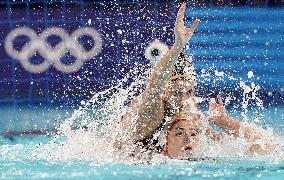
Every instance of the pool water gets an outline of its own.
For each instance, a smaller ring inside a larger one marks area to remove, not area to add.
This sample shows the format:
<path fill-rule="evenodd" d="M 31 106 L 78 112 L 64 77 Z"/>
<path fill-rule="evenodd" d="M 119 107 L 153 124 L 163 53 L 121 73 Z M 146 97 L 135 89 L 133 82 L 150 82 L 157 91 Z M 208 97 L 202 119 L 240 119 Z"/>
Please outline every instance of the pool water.
<path fill-rule="evenodd" d="M 0 179 L 13 179 L 18 178 L 29 179 L 46 178 L 51 179 L 55 178 L 72 179 L 84 178 L 93 179 L 163 179 L 201 179 L 205 178 L 228 179 L 284 179 L 284 161 L 280 159 L 260 159 L 248 160 L 239 158 L 235 159 L 205 159 L 197 161 L 177 160 L 170 160 L 166 163 L 158 164 L 138 164 L 138 165 L 110 163 L 105 163 L 93 161 L 55 161 L 55 162 L 38 159 L 32 159 L 27 158 L 27 153 L 33 149 L 38 148 L 38 144 L 48 142 L 49 138 L 48 136 L 34 136 L 30 137 L 25 137 L 1 138 L 1 145 L 0 150 L 2 155 L 0 159 Z"/>
<path fill-rule="evenodd" d="M 226 158 L 213 158 L 189 160 L 177 160 L 169 159 L 165 162 L 159 163 L 144 163 L 138 164 L 128 163 L 106 162 L 99 160 L 89 160 L 77 158 L 72 159 L 48 159 L 38 156 L 33 152 L 41 153 L 45 149 L 41 147 L 53 141 L 52 135 L 32 135 L 14 136 L 4 136 L 0 137 L 0 179 L 34 179 L 43 178 L 52 179 L 56 178 L 71 179 L 132 179 L 201 179 L 205 178 L 224 179 L 284 179 L 284 156 L 274 157 L 244 158 L 246 157 Z M 265 108 L 265 123 L 271 125 L 277 135 L 279 135 L 281 141 L 283 141 L 283 119 L 282 115 L 284 110 L 282 106 Z M 64 153 L 69 153 L 65 151 Z"/>

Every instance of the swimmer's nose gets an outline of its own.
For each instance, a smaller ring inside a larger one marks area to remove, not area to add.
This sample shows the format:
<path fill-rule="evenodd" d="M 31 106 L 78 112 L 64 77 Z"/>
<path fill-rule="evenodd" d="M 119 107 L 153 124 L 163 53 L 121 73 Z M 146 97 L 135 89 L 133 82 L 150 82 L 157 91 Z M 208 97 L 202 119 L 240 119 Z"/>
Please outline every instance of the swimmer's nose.
<path fill-rule="evenodd" d="M 185 143 L 190 143 L 190 137 L 187 135 L 185 135 L 184 140 Z"/>

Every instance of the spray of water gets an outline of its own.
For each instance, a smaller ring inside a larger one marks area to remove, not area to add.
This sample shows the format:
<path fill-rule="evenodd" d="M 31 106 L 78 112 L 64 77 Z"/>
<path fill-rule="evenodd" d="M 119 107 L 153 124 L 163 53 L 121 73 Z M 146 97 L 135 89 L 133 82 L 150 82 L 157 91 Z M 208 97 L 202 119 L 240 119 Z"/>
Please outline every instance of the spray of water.
<path fill-rule="evenodd" d="M 122 116 L 127 112 L 131 111 L 131 115 L 133 118 L 132 124 L 128 124 L 128 128 L 135 128 L 134 124 L 137 116 L 136 109 L 129 109 L 126 105 L 143 87 L 148 71 L 144 74 L 139 73 L 138 68 L 130 73 L 116 85 L 101 92 L 97 92 L 90 100 L 81 102 L 79 108 L 74 111 L 73 115 L 58 127 L 58 134 L 54 136 L 53 140 L 49 144 L 42 145 L 31 153 L 32 157 L 45 159 L 50 161 L 59 160 L 75 160 L 96 161 L 105 163 L 110 162 L 119 162 L 135 164 L 149 162 L 155 163 L 168 162 L 168 158 L 160 154 L 154 154 L 143 149 L 131 143 L 124 145 L 119 151 L 114 148 L 116 143 L 116 138 L 123 138 L 128 139 L 127 134 L 122 126 L 121 121 Z M 199 148 L 195 150 L 195 156 L 200 157 L 224 157 L 228 158 L 237 157 L 252 157 L 247 155 L 248 148 L 250 144 L 244 139 L 244 134 L 237 138 L 231 136 L 225 135 L 222 142 L 213 141 L 207 138 L 204 131 L 200 136 L 200 144 Z M 242 115 L 245 123 L 250 123 L 251 121 L 248 117 L 248 104 L 252 101 L 260 108 L 264 108 L 261 100 L 257 95 L 257 91 L 261 88 L 253 83 L 249 85 L 240 80 L 240 86 L 243 90 L 242 107 Z M 203 127 L 209 126 L 209 122 L 205 114 L 202 117 Z M 127 87 L 123 84 L 131 77 L 136 77 L 134 81 Z M 267 137 L 272 136 L 273 131 L 268 131 Z M 233 98 L 226 97 L 226 104 Z M 261 138 L 259 144 L 265 146 Z M 133 157 L 133 151 L 137 155 Z M 227 75 L 223 72 L 222 76 Z"/>
<path fill-rule="evenodd" d="M 121 152 L 117 152 L 114 146 L 118 137 L 122 137 L 125 133 L 124 129 L 122 128 L 121 121 L 123 115 L 130 110 L 127 106 L 127 104 L 141 89 L 145 81 L 145 77 L 147 77 L 148 71 L 143 74 L 139 73 L 139 67 L 137 67 L 114 86 L 100 92 L 95 93 L 91 99 L 87 101 L 82 101 L 80 106 L 74 112 L 70 118 L 64 121 L 58 128 L 58 134 L 54 136 L 53 140 L 49 143 L 45 145 L 41 145 L 38 149 L 32 152 L 32 157 L 41 158 L 53 161 L 54 160 L 95 160 L 103 162 L 124 162 L 128 163 L 131 162 L 129 158 L 135 147 L 129 144 L 126 148 L 122 148 Z M 128 87 L 124 87 L 130 77 L 135 77 L 135 81 L 131 83 Z M 133 125 L 135 122 L 135 116 L 133 116 Z M 132 113 L 135 114 L 135 109 Z"/>

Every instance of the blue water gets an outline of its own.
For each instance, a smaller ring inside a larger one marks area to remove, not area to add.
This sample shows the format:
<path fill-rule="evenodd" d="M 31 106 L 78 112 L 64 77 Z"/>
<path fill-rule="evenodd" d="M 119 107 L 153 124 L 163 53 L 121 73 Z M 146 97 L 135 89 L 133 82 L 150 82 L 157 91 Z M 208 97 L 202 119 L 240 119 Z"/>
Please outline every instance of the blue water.
<path fill-rule="evenodd" d="M 38 143 L 43 143 L 48 141 L 48 136 L 39 136 L 37 137 L 16 137 L 12 140 L 7 138 L 1 138 L 1 143 L 3 143 L 0 147 L 1 151 L 6 148 L 13 149 L 13 153 L 14 157 L 5 157 L 1 156 L 0 161 L 0 179 L 9 179 L 22 178 L 26 179 L 39 178 L 47 178 L 51 179 L 55 178 L 72 179 L 84 178 L 93 179 L 162 179 L 201 179 L 205 178 L 224 179 L 284 179 L 284 161 L 259 160 L 231 159 L 211 159 L 196 161 L 180 161 L 174 160 L 164 164 L 144 164 L 136 165 L 105 163 L 100 163 L 93 161 L 73 161 L 51 162 L 40 160 L 30 160 L 26 158 L 26 152 L 31 150 L 37 147 Z"/>
<path fill-rule="evenodd" d="M 215 163 L 201 162 L 182 162 L 172 165 L 163 164 L 159 165 L 136 165 L 114 164 L 110 164 L 98 165 L 86 162 L 74 162 L 62 163 L 50 165 L 49 163 L 40 161 L 30 162 L 20 165 L 14 162 L 4 163 L 5 168 L 0 168 L 6 173 L 2 173 L 1 178 L 5 179 L 10 178 L 14 178 L 25 177 L 26 179 L 37 178 L 54 178 L 73 179 L 83 178 L 94 179 L 169 179 L 203 179 L 207 178 L 222 179 L 283 179 L 284 175 L 283 171 L 284 167 L 284 162 L 275 164 L 273 163 L 249 162 L 245 161 L 233 162 L 219 162 Z"/>
<path fill-rule="evenodd" d="M 270 162 L 262 160 L 254 160 L 234 159 L 228 160 L 222 159 L 194 161 L 174 161 L 164 164 L 151 164 L 129 165 L 125 164 L 103 163 L 83 161 L 51 162 L 40 160 L 30 160 L 25 158 L 25 151 L 35 148 L 37 143 L 45 141 L 47 137 L 33 138 L 23 137 L 25 138 L 16 138 L 17 143 L 2 145 L 1 150 L 3 150 L 3 146 L 8 146 L 12 149 L 19 152 L 17 160 L 8 160 L 5 158 L 1 157 L 0 162 L 0 179 L 16 179 L 16 178 L 31 179 L 46 178 L 51 179 L 55 178 L 72 179 L 84 178 L 93 179 L 174 179 L 202 179 L 206 178 L 217 179 L 284 179 L 284 161 Z M 6 143 L 10 140 L 5 139 Z"/>
<path fill-rule="evenodd" d="M 265 157 L 251 159 L 241 158 L 224 158 L 206 159 L 195 161 L 168 160 L 168 162 L 159 164 L 130 164 L 123 164 L 98 161 L 94 160 L 90 161 L 80 160 L 59 160 L 53 161 L 52 159 L 48 161 L 40 158 L 31 157 L 30 153 L 39 148 L 43 145 L 49 143 L 53 136 L 43 135 L 27 135 L 19 136 L 8 135 L 4 136 L 0 136 L 0 179 L 22 179 L 43 178 L 52 179 L 56 178 L 71 179 L 147 179 L 202 179 L 206 178 L 217 179 L 284 179 L 284 157 L 267 158 Z M 283 122 L 284 106 L 266 108 L 263 120 L 261 124 L 269 124 L 275 130 L 275 134 L 282 136 L 284 120 Z M 253 114 L 251 111 L 249 114 Z"/>

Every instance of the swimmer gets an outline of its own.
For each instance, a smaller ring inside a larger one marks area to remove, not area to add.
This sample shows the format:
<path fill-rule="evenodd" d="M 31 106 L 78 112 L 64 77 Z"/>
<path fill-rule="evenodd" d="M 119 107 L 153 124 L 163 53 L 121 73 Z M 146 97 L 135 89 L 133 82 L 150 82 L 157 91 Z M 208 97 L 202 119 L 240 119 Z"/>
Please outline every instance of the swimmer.
<path fill-rule="evenodd" d="M 253 154 L 257 155 L 272 154 L 277 153 L 277 146 L 273 136 L 265 130 L 259 127 L 254 124 L 246 124 L 243 122 L 233 118 L 229 116 L 223 103 L 220 96 L 217 97 L 217 103 L 214 98 L 210 100 L 209 107 L 209 119 L 211 123 L 216 125 L 228 135 L 233 136 L 236 138 L 241 137 L 245 139 L 248 144 L 247 150 L 246 154 Z M 200 149 L 200 134 L 202 130 L 202 125 L 201 127 L 199 122 L 203 120 L 195 114 L 191 114 L 191 116 L 174 117 L 167 127 L 165 134 L 166 134 L 166 140 L 163 151 L 163 154 L 172 158 L 176 158 L 180 159 L 193 157 L 198 149 Z M 216 135 L 211 133 L 207 133 L 213 141 L 218 141 L 222 146 L 222 137 L 219 133 Z"/>
<path fill-rule="evenodd" d="M 193 34 L 193 33 L 200 21 L 199 19 L 195 20 L 193 25 L 190 29 L 184 26 L 184 14 L 186 7 L 185 3 L 180 6 L 177 16 L 174 30 L 175 36 L 175 42 L 167 53 L 154 67 L 151 73 L 145 89 L 142 94 L 132 100 L 129 107 L 129 111 L 122 117 L 122 126 L 127 137 L 115 144 L 115 147 L 119 149 L 121 145 L 129 142 L 141 144 L 149 150 L 157 151 L 172 158 L 183 158 L 184 156 L 191 157 L 199 145 L 199 134 L 202 130 L 200 123 L 203 119 L 201 118 L 202 114 L 197 105 L 194 95 L 196 83 L 196 74 L 192 65 L 191 60 L 183 51 L 184 47 Z M 217 102 L 211 101 L 210 104 L 209 118 L 211 123 L 215 124 L 228 134 L 236 137 L 240 135 L 240 129 L 244 129 L 244 133 L 246 140 L 252 142 L 252 146 L 249 148 L 251 153 L 269 153 L 275 150 L 274 145 L 268 137 L 265 148 L 256 143 L 260 137 L 264 137 L 264 133 L 261 133 L 262 129 L 245 125 L 240 121 L 233 119 L 228 115 L 219 96 Z M 223 137 L 209 126 L 202 128 L 206 131 L 206 135 L 213 140 L 220 141 Z M 157 146 L 160 140 L 154 137 L 156 133 L 161 131 L 164 128 L 165 141 L 162 147 Z M 165 120 L 170 118 L 170 123 Z"/>
<path fill-rule="evenodd" d="M 156 129 L 160 127 L 166 116 L 171 110 L 170 110 L 172 102 L 166 102 L 172 100 L 169 96 L 178 90 L 183 91 L 182 96 L 184 95 L 188 96 L 187 92 L 188 93 L 193 94 L 194 92 L 193 88 L 194 88 L 195 79 L 179 85 L 181 80 L 177 78 L 172 79 L 173 84 L 169 84 L 169 80 L 172 75 L 173 70 L 176 63 L 181 54 L 184 47 L 193 34 L 200 21 L 199 19 L 195 20 L 193 25 L 190 29 L 184 26 L 184 13 L 186 9 L 186 5 L 184 2 L 180 7 L 180 8 L 177 14 L 174 31 L 175 35 L 175 42 L 167 53 L 153 68 L 147 83 L 145 89 L 142 94 L 132 100 L 130 104 L 130 112 L 124 115 L 122 122 L 124 128 L 133 139 L 138 140 L 145 138 L 151 135 Z M 134 125 L 132 121 L 134 116 L 138 116 L 137 120 Z M 167 88 L 169 91 L 165 92 Z"/>
<path fill-rule="evenodd" d="M 195 20 L 192 27 L 188 28 L 184 26 L 184 13 L 186 9 L 186 5 L 184 2 L 178 11 L 174 30 L 175 36 L 175 42 L 167 53 L 154 67 L 152 71 L 146 87 L 143 93 L 131 101 L 130 106 L 130 111 L 124 115 L 122 120 L 123 128 L 131 141 L 141 142 L 147 146 L 152 139 L 154 133 L 158 131 L 162 128 L 166 118 L 170 118 L 184 109 L 190 108 L 187 102 L 188 98 L 194 95 L 196 82 L 196 74 L 190 58 L 183 51 L 184 47 L 193 34 L 200 21 L 199 19 Z M 121 141 L 129 142 L 128 138 Z M 138 116 L 135 122 L 131 121 Z"/>

